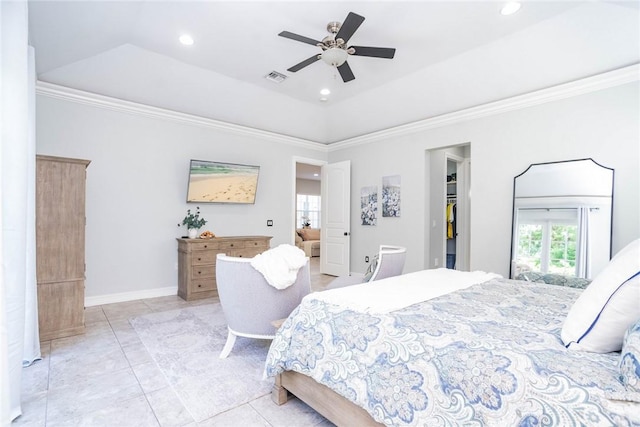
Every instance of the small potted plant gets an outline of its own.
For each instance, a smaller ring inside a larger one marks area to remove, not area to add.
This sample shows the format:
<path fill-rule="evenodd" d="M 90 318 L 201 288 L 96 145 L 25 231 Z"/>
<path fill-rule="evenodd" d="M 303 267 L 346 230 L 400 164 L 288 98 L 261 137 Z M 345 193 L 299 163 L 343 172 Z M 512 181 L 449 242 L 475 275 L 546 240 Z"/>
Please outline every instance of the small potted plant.
<path fill-rule="evenodd" d="M 311 224 L 310 223 L 309 218 L 307 216 L 303 216 L 302 219 L 302 227 L 305 228 L 309 228 Z"/>
<path fill-rule="evenodd" d="M 189 238 L 196 238 L 199 229 L 207 223 L 205 219 L 200 217 L 199 207 L 197 207 L 194 215 L 189 208 L 187 211 L 187 214 L 184 218 L 181 224 L 178 224 L 178 226 L 184 225 L 187 226 Z"/>

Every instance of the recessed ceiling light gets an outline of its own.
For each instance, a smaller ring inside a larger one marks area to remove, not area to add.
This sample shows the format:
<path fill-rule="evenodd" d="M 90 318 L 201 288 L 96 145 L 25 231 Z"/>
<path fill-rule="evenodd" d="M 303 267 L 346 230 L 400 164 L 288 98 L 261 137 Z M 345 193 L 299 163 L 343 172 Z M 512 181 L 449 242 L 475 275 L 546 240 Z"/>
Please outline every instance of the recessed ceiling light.
<path fill-rule="evenodd" d="M 179 37 L 179 41 L 184 45 L 192 45 L 194 44 L 194 40 L 191 36 L 187 34 L 184 34 Z"/>
<path fill-rule="evenodd" d="M 505 4 L 501 10 L 501 14 L 506 16 L 509 15 L 516 13 L 521 7 L 521 3 L 514 1 Z"/>
<path fill-rule="evenodd" d="M 314 177 L 318 177 L 320 175 L 318 173 L 314 173 L 313 175 Z"/>
<path fill-rule="evenodd" d="M 328 99 L 325 97 L 321 97 L 319 100 L 322 102 L 326 102 Z"/>
<path fill-rule="evenodd" d="M 327 88 L 323 88 L 320 92 L 320 94 L 325 96 L 330 94 L 332 92 Z"/>

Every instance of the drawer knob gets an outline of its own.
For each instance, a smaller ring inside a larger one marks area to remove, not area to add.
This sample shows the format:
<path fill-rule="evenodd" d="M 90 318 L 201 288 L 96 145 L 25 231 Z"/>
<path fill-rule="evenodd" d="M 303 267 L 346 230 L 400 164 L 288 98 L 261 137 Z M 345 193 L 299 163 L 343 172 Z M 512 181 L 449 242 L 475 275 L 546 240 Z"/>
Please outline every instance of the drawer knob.
<path fill-rule="evenodd" d="M 204 248 L 207 248 L 209 246 L 205 245 L 204 244 Z"/>
<path fill-rule="evenodd" d="M 232 247 L 235 245 L 233 243 L 229 245 Z"/>
<path fill-rule="evenodd" d="M 200 288 L 202 285 L 199 284 L 198 287 Z"/>
<path fill-rule="evenodd" d="M 200 275 L 201 273 L 201 271 L 199 271 L 196 273 Z"/>
<path fill-rule="evenodd" d="M 201 261 L 201 258 L 198 258 L 198 261 Z"/>

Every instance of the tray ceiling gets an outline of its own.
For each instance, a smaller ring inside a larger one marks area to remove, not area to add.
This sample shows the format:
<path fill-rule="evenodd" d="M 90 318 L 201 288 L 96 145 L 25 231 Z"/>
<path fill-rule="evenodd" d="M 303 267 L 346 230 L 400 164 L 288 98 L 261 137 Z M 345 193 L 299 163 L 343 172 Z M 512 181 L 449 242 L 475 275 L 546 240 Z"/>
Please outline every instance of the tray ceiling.
<path fill-rule="evenodd" d="M 516 15 L 502 16 L 499 11 L 503 3 L 479 1 L 462 2 L 440 1 L 382 2 L 244 1 L 131 1 L 127 2 L 75 1 L 29 1 L 30 42 L 35 48 L 38 80 L 62 86 L 323 143 L 330 143 L 584 78 L 640 62 L 640 24 L 638 2 L 550 1 L 528 1 Z M 286 69 L 320 51 L 317 47 L 277 36 L 285 30 L 316 39 L 324 38 L 328 21 L 342 21 L 350 10 L 367 18 L 348 44 L 397 48 L 394 60 L 351 56 L 348 61 L 357 79 L 344 84 L 333 68 L 319 61 L 293 74 Z M 263 77 L 274 70 L 288 77 L 278 84 Z M 193 46 L 183 46 L 177 39 L 186 32 L 194 38 Z M 332 91 L 325 101 L 320 101 L 322 88 Z"/>

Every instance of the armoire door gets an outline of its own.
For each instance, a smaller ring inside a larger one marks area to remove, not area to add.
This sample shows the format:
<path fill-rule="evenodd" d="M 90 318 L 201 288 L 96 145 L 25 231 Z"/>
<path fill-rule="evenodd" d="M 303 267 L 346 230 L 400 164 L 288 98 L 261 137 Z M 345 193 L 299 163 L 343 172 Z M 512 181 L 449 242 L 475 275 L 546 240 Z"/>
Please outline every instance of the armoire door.
<path fill-rule="evenodd" d="M 84 333 L 85 242 L 85 194 L 86 168 L 91 161 L 38 155 L 36 159 L 36 263 L 40 340 L 46 340 Z"/>

